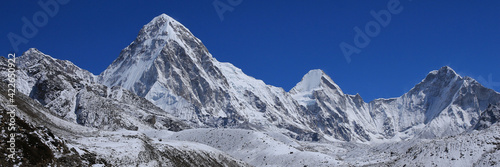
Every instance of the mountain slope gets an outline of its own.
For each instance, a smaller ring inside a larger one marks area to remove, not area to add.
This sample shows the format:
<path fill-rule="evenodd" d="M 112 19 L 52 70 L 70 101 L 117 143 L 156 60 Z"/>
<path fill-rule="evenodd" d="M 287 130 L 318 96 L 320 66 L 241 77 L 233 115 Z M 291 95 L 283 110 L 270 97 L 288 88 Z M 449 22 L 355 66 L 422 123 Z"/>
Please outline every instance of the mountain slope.
<path fill-rule="evenodd" d="M 386 100 L 387 99 L 379 99 L 370 103 L 373 113 L 381 118 L 375 120 L 389 120 L 389 126 L 394 128 L 394 132 L 408 132 L 424 138 L 433 138 L 459 134 L 470 128 L 476 124 L 479 118 L 481 112 L 487 108 L 489 104 L 497 104 L 500 100 L 500 94 L 490 89 L 484 87 L 472 78 L 460 76 L 449 67 L 444 67 L 438 70 L 430 72 L 424 80 L 413 88 L 409 92 L 398 98 Z M 384 123 L 378 122 L 378 126 Z"/>
<path fill-rule="evenodd" d="M 193 36 L 189 30 L 179 23 L 168 16 L 163 14 L 155 18 L 141 29 L 137 38 L 134 42 L 122 51 L 120 55 L 99 77 L 100 82 L 108 86 L 121 86 L 149 100 L 164 110 L 177 117 L 190 122 L 193 127 L 235 127 L 251 129 L 288 129 L 299 138 L 307 138 L 312 133 L 310 129 L 304 126 L 300 116 L 302 113 L 293 100 L 283 89 L 267 85 L 263 82 L 246 75 L 239 69 L 228 63 L 221 63 L 214 59 L 199 39 Z"/>
<path fill-rule="evenodd" d="M 12 109 L 16 111 L 15 122 L 16 132 L 16 159 L 6 159 L 8 151 L 4 149 L 0 149 L 0 164 L 10 166 L 18 165 L 23 166 L 145 166 L 194 166 L 198 165 L 211 166 L 248 166 L 247 164 L 235 159 L 228 155 L 209 146 L 181 141 L 165 143 L 157 143 L 146 136 L 141 132 L 123 129 L 115 131 L 107 131 L 102 126 L 90 127 L 85 124 L 78 124 L 73 120 L 62 117 L 51 109 L 47 108 L 37 100 L 20 93 L 14 96 L 15 106 L 8 106 L 9 97 L 6 90 L 8 84 L 4 83 L 6 75 L 0 75 L 0 119 L 2 123 L 0 128 L 6 131 L 5 121 L 10 118 L 4 116 L 6 111 Z M 0 70 L 6 71 L 6 59 L 0 56 Z M 6 133 L 1 134 L 2 141 L 7 138 Z M 120 126 L 111 121 L 110 125 Z M 86 119 L 91 123 L 96 119 Z M 134 105 L 140 107 L 140 104 L 130 103 Z M 135 100 L 142 101 L 137 96 Z M 0 144 L 4 148 L 6 143 Z M 109 120 L 114 119 L 110 115 Z M 86 103 L 95 102 L 90 100 Z M 46 90 L 52 92 L 55 90 Z"/>
<path fill-rule="evenodd" d="M 477 130 L 483 130 L 488 128 L 492 125 L 500 121 L 500 108 L 498 104 L 495 105 L 491 105 L 483 112 L 482 113 L 477 124 L 475 125 L 474 129 Z"/>
<path fill-rule="evenodd" d="M 437 139 L 429 141 L 424 141 L 413 146 L 407 149 L 391 166 L 472 166 L 498 166 L 500 163 L 500 158 L 498 158 L 500 154 L 500 136 L 498 132 L 500 128 L 499 124 L 495 124 L 489 129 L 482 131 L 476 131 L 443 139 Z"/>
<path fill-rule="evenodd" d="M 316 127 L 321 133 L 334 138 L 346 141 L 366 141 L 371 140 L 371 136 L 368 133 L 369 128 L 374 124 L 369 113 L 368 106 L 359 95 L 347 95 L 343 93 L 339 86 L 334 83 L 332 79 L 320 70 L 310 70 L 295 87 L 291 89 L 290 93 L 294 99 L 296 99 L 307 112 L 308 113 L 303 116 L 308 118 L 308 122 L 311 127 Z"/>
<path fill-rule="evenodd" d="M 49 109 L 52 113 L 66 120 L 86 126 L 107 130 L 119 129 L 123 128 L 131 130 L 142 128 L 155 128 L 164 129 L 179 130 L 189 127 L 183 123 L 178 121 L 174 118 L 148 101 L 128 91 L 118 87 L 107 87 L 94 82 L 96 77 L 87 71 L 79 68 L 68 61 L 57 60 L 35 49 L 30 49 L 21 56 L 16 59 L 19 63 L 17 74 L 18 78 L 17 81 L 20 92 L 36 100 Z"/>
<path fill-rule="evenodd" d="M 310 127 L 316 127 L 321 134 L 345 141 L 359 141 L 363 142 L 370 141 L 404 140 L 416 137 L 429 138 L 436 138 L 459 134 L 473 127 L 478 121 L 481 113 L 490 104 L 497 104 L 500 100 L 500 93 L 484 87 L 472 78 L 460 76 L 449 67 L 443 67 L 438 70 L 430 72 L 426 78 L 407 93 L 400 97 L 389 99 L 377 99 L 366 104 L 359 95 L 348 95 L 343 93 L 339 86 L 334 83 L 329 76 L 320 70 L 312 70 L 303 77 L 302 81 L 297 84 L 290 92 L 293 98 L 298 101 L 300 105 L 306 109 L 306 116 Z"/>

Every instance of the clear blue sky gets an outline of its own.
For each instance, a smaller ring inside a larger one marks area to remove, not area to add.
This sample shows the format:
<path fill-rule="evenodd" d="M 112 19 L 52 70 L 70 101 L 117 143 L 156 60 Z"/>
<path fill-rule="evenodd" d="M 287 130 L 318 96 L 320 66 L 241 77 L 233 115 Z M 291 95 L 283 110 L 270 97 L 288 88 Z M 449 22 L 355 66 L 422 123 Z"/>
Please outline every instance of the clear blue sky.
<path fill-rule="evenodd" d="M 133 41 L 141 27 L 156 16 L 165 13 L 176 19 L 190 29 L 193 34 L 202 40 L 214 57 L 223 62 L 231 62 L 249 75 L 262 80 L 269 84 L 281 87 L 288 91 L 311 69 L 323 69 L 346 93 L 353 94 L 359 93 L 367 102 L 375 99 L 401 96 L 419 82 L 431 71 L 446 65 L 450 66 L 460 74 L 478 79 L 482 76 L 482 83 L 498 91 L 500 79 L 500 1 L 495 0 L 473 1 L 400 0 L 402 11 L 398 14 L 392 14 L 391 20 L 386 27 L 381 27 L 379 34 L 370 39 L 370 43 L 358 53 L 351 56 L 352 61 L 348 63 L 339 46 L 342 41 L 354 46 L 353 40 L 356 34 L 353 28 L 357 26 L 364 30 L 366 24 L 374 20 L 369 11 L 387 10 L 388 0 L 371 1 L 365 0 L 349 0 L 335 1 L 327 0 L 307 1 L 299 0 L 257 1 L 245 0 L 240 4 L 233 7 L 233 12 L 224 12 L 224 20 L 221 21 L 213 5 L 214 0 L 185 0 L 101 1 L 93 0 L 83 1 L 71 0 L 67 4 L 61 5 L 56 15 L 49 18 L 47 24 L 39 28 L 35 36 L 27 39 L 28 43 L 19 44 L 19 53 L 33 47 L 56 58 L 69 60 L 95 74 L 99 74 L 119 55 L 120 51 Z M 2 1 L 0 9 L 1 20 L 0 33 L 0 53 L 6 55 L 14 50 L 6 35 L 10 32 L 22 36 L 23 16 L 32 22 L 33 16 L 43 9 L 33 0 Z M 222 3 L 230 5 L 229 0 L 218 0 Z"/>

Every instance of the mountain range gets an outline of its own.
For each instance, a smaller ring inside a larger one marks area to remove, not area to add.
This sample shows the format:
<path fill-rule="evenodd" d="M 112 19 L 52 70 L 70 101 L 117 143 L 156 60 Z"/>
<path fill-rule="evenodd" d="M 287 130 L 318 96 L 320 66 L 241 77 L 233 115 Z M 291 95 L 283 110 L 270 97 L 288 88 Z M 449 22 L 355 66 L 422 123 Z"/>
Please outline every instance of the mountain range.
<path fill-rule="evenodd" d="M 485 87 L 471 77 L 463 77 L 447 66 L 431 72 L 411 90 L 399 97 L 365 102 L 359 94 L 353 95 L 345 94 L 337 84 L 320 69 L 311 70 L 288 92 L 247 75 L 240 69 L 231 64 L 217 61 L 199 39 L 180 23 L 167 15 L 163 14 L 156 17 L 141 29 L 136 39 L 122 51 L 116 60 L 100 75 L 95 75 L 66 60 L 58 60 L 34 48 L 30 49 L 17 59 L 17 121 L 20 127 L 18 145 L 25 149 L 41 149 L 44 155 L 22 151 L 14 161 L 7 161 L 5 150 L 0 155 L 2 164 L 82 166 L 405 166 L 473 166 L 493 166 L 499 163 L 500 138 L 498 134 L 500 114 L 500 93 Z M 8 109 L 7 80 L 8 61 L 1 56 L 0 65 L 2 85 L 2 112 Z M 2 123 L 8 118 L 3 115 Z M 2 124 L 2 130 L 8 128 Z"/>

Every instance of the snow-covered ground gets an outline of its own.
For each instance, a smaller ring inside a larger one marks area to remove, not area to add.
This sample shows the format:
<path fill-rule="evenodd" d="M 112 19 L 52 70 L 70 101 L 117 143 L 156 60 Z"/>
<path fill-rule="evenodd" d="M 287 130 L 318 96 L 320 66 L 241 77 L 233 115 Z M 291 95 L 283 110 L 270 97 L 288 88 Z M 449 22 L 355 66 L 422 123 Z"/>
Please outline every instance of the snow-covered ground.
<path fill-rule="evenodd" d="M 174 133 L 148 132 L 145 134 L 153 139 L 165 141 L 185 141 L 201 143 L 225 152 L 234 157 L 255 166 L 334 166 L 343 165 L 343 163 L 334 157 L 318 152 L 313 152 L 304 150 L 303 146 L 294 140 L 288 137 L 278 133 L 259 132 L 250 130 L 234 129 L 191 129 Z"/>

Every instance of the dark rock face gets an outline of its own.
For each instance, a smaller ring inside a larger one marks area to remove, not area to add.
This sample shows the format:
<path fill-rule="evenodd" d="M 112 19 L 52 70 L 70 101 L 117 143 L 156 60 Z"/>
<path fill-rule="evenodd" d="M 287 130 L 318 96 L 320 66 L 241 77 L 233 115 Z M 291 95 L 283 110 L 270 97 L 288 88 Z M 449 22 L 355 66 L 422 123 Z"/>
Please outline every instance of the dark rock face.
<path fill-rule="evenodd" d="M 65 140 L 48 128 L 53 126 L 50 124 L 46 124 L 42 121 L 49 120 L 35 111 L 44 108 L 40 105 L 36 105 L 32 99 L 21 94 L 14 96 L 16 108 L 8 107 L 6 102 L 9 97 L 5 88 L 7 88 L 7 84 L 3 82 L 0 82 L 0 98 L 2 102 L 0 105 L 0 115 L 5 116 L 0 119 L 0 131 L 16 133 L 15 144 L 16 151 L 14 160 L 6 157 L 10 154 L 7 149 L 0 149 L 0 164 L 7 166 L 13 166 L 14 164 L 22 166 L 48 166 L 52 165 L 59 166 L 88 166 L 96 163 L 89 162 L 88 159 L 92 158 L 96 159 L 96 155 L 85 157 L 79 155 L 76 150 L 70 148 Z M 10 117 L 5 117 L 6 113 L 12 109 L 16 111 L 14 131 L 8 130 L 8 125 L 4 122 L 9 122 Z M 1 141 L 6 141 L 11 139 L 3 133 L 0 137 Z M 6 143 L 0 143 L 1 148 L 7 148 Z M 106 164 L 105 160 L 99 159 L 100 164 Z M 20 118 L 21 116 L 25 118 Z"/>
<path fill-rule="evenodd" d="M 492 105 L 490 104 L 486 110 L 482 113 L 480 119 L 479 117 L 479 121 L 474 128 L 474 129 L 479 130 L 483 130 L 500 121 L 500 108 L 498 104 L 496 105 Z"/>

